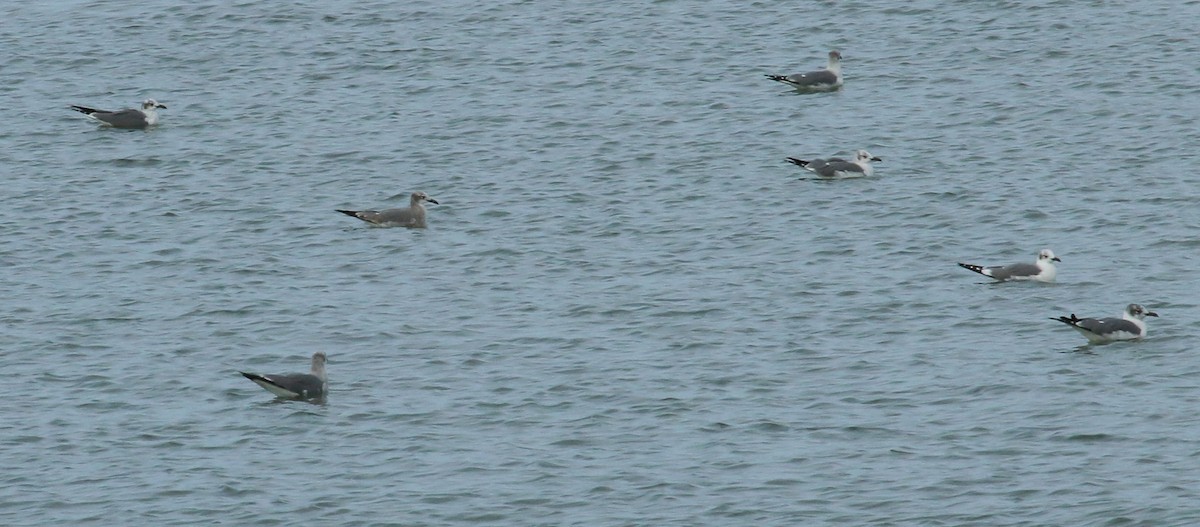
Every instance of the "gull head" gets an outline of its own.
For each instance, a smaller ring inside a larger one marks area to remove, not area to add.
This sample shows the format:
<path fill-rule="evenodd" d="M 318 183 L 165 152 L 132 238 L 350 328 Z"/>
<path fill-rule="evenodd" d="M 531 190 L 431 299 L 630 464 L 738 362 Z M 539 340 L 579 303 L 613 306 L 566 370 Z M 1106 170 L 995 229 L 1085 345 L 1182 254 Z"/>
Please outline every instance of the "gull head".
<path fill-rule="evenodd" d="M 857 150 L 855 156 L 856 161 L 860 162 L 867 161 L 882 161 L 880 157 L 872 156 L 867 150 Z"/>
<path fill-rule="evenodd" d="M 1129 304 L 1126 308 L 1125 312 L 1128 317 L 1138 320 L 1142 320 L 1147 316 L 1159 317 L 1157 313 L 1151 311 L 1147 311 L 1144 307 L 1138 304 Z"/>
<path fill-rule="evenodd" d="M 1060 258 L 1056 257 L 1052 250 L 1048 249 L 1042 249 L 1038 255 L 1038 261 L 1048 261 L 1061 262 Z"/>
<path fill-rule="evenodd" d="M 327 358 L 325 352 L 317 352 L 313 354 L 312 359 L 314 365 L 323 365 L 327 362 Z"/>
<path fill-rule="evenodd" d="M 440 204 L 439 202 L 432 198 L 424 192 L 419 191 L 412 193 L 411 197 L 412 203 L 419 203 L 423 201 L 435 204 Z"/>
<path fill-rule="evenodd" d="M 831 62 L 836 62 L 841 60 L 842 56 L 839 51 L 835 50 L 831 50 L 828 55 Z"/>
<path fill-rule="evenodd" d="M 160 109 L 158 108 L 165 109 L 168 107 L 160 103 L 153 99 L 146 99 L 142 104 L 143 110 Z"/>

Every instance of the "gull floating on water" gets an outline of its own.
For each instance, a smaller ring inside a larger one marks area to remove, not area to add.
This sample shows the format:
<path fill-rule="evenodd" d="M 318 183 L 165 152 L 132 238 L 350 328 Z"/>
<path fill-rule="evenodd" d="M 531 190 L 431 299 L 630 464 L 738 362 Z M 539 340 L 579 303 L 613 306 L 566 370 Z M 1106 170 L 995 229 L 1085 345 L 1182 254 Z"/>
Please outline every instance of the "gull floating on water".
<path fill-rule="evenodd" d="M 1032 264 L 1026 263 L 1020 263 L 1004 266 L 991 266 L 987 267 L 978 265 L 959 262 L 959 266 L 1000 281 L 1018 281 L 1029 280 L 1043 282 L 1054 282 L 1057 271 L 1054 262 L 1062 261 L 1049 249 L 1042 249 L 1038 254 L 1036 262 Z"/>
<path fill-rule="evenodd" d="M 115 128 L 138 129 L 143 129 L 157 124 L 158 120 L 157 109 L 166 109 L 166 106 L 152 99 L 146 99 L 142 104 L 142 109 L 125 109 L 117 111 L 109 111 L 74 105 L 69 107 L 74 110 L 83 113 L 101 124 Z"/>
<path fill-rule="evenodd" d="M 437 204 L 440 203 L 423 192 L 415 192 L 411 194 L 410 206 L 406 208 L 399 208 L 376 211 L 370 210 L 356 211 L 336 209 L 337 211 L 377 226 L 388 227 L 400 226 L 401 227 L 422 228 L 426 227 L 425 217 L 427 212 L 421 202 L 426 202 Z"/>
<path fill-rule="evenodd" d="M 841 158 L 817 159 L 807 160 L 791 157 L 785 158 L 789 162 L 795 164 L 817 174 L 822 177 L 829 178 L 863 177 L 873 175 L 873 169 L 869 162 L 876 161 L 883 161 L 878 157 L 874 156 L 865 150 L 856 150 L 855 161 L 847 161 Z"/>
<path fill-rule="evenodd" d="M 1147 316 L 1159 317 L 1157 313 L 1148 311 L 1142 306 L 1138 304 L 1128 304 L 1121 318 L 1109 317 L 1099 319 L 1093 318 L 1078 318 L 1072 313 L 1070 317 L 1062 316 L 1050 319 L 1068 324 L 1085 336 L 1091 344 L 1104 343 L 1120 340 L 1132 340 L 1139 339 L 1145 336 L 1148 327 L 1143 319 Z"/>
<path fill-rule="evenodd" d="M 280 398 L 291 399 L 310 399 L 323 397 L 327 392 L 327 379 L 325 370 L 326 356 L 325 352 L 317 352 L 312 355 L 311 374 L 291 374 L 265 375 L 243 372 L 239 373 Z"/>
<path fill-rule="evenodd" d="M 825 69 L 802 73 L 798 73 L 785 76 L 767 74 L 766 77 L 776 81 L 784 83 L 798 89 L 817 91 L 830 91 L 839 88 L 843 83 L 843 77 L 841 71 L 840 61 L 842 57 L 838 51 L 829 51 L 829 61 Z"/>

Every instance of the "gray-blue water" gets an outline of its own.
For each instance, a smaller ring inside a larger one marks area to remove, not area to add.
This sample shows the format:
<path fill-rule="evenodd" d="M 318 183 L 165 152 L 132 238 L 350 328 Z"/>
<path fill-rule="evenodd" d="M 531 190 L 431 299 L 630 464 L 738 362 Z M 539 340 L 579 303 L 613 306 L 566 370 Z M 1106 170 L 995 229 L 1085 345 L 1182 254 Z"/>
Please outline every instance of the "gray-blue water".
<path fill-rule="evenodd" d="M 1183 526 L 1200 524 L 1200 331 L 1197 149 L 1200 145 L 1200 3 L 1190 2 L 572 2 L 134 2 L 11 2 L 0 8 L 0 150 L 4 203 L 0 210 L 0 468 L 0 525 L 499 525 L 530 526 L 1060 525 Z M 330 354 L 328 404 L 279 403 L 236 371 L 302 371 L 315 350 Z M 1091 347 L 1054 315 L 1114 316 L 1133 301 L 1159 312 L 1143 342 Z M 1029 263 L 1046 246 L 1063 257 L 1057 284 L 990 284 L 954 263 Z M 883 158 L 872 178 L 814 182 L 782 158 L 846 154 L 860 147 Z M 435 197 L 426 230 L 372 228 L 333 209 L 402 206 L 416 189 Z M 166 104 L 160 127 L 145 132 L 101 129 L 66 106 L 127 107 L 151 96 Z M 847 83 L 839 93 L 799 94 L 762 76 L 820 68 L 829 49 L 840 49 Z"/>

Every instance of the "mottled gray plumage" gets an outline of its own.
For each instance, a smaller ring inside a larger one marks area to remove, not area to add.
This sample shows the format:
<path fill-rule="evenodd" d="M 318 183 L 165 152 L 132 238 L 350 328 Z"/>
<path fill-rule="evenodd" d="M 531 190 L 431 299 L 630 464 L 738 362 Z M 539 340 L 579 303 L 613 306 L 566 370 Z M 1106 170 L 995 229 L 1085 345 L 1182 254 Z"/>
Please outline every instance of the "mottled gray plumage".
<path fill-rule="evenodd" d="M 440 203 L 423 192 L 413 192 L 410 198 L 410 206 L 406 208 L 387 209 L 378 211 L 369 210 L 357 211 L 336 209 L 337 211 L 377 226 L 391 227 L 395 226 L 415 228 L 426 228 L 426 210 L 422 204 L 424 202 L 438 204 Z"/>
<path fill-rule="evenodd" d="M 326 356 L 324 352 L 317 352 L 312 355 L 311 374 L 278 374 L 266 375 L 243 372 L 239 373 L 280 398 L 295 399 L 311 399 L 323 397 L 327 392 L 327 378 L 325 370 Z"/>
<path fill-rule="evenodd" d="M 829 52 L 829 62 L 825 69 L 802 73 L 798 73 L 785 76 L 766 74 L 769 79 L 787 84 L 795 88 L 805 90 L 831 90 L 840 87 L 843 81 L 840 65 L 841 54 L 835 50 Z"/>
<path fill-rule="evenodd" d="M 85 114 L 104 125 L 116 128 L 135 129 L 143 129 L 158 123 L 157 108 L 166 109 L 166 106 L 152 99 L 146 99 L 142 105 L 142 109 L 126 109 L 115 111 L 106 111 L 87 107 L 72 105 L 71 109 Z"/>

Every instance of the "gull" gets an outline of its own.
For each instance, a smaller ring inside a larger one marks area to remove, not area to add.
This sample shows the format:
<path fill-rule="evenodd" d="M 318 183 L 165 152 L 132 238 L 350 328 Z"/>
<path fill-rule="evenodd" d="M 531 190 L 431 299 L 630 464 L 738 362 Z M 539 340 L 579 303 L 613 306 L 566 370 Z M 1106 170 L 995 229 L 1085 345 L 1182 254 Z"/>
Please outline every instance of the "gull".
<path fill-rule="evenodd" d="M 828 53 L 829 60 L 826 68 L 805 73 L 798 73 L 786 76 L 766 74 L 769 79 L 787 84 L 797 89 L 817 91 L 830 91 L 835 90 L 843 84 L 843 78 L 840 65 L 841 56 L 838 51 L 834 50 Z"/>
<path fill-rule="evenodd" d="M 369 210 L 357 211 L 336 209 L 336 211 L 347 215 L 352 216 L 376 226 L 388 227 L 399 226 L 403 227 L 422 228 L 426 227 L 425 217 L 426 211 L 421 202 L 439 204 L 439 202 L 430 197 L 425 193 L 420 191 L 411 193 L 410 206 L 406 208 L 387 209 L 378 211 Z"/>
<path fill-rule="evenodd" d="M 289 399 L 310 399 L 323 397 L 327 392 L 327 379 L 325 370 L 326 356 L 325 352 L 317 352 L 312 355 L 311 374 L 296 374 L 265 375 L 243 372 L 239 373 L 280 398 Z"/>
<path fill-rule="evenodd" d="M 786 157 L 787 161 L 815 173 L 819 176 L 827 178 L 842 177 L 840 178 L 872 176 L 873 168 L 869 163 L 873 161 L 883 161 L 878 157 L 874 156 L 865 150 L 856 150 L 854 161 L 847 161 L 841 158 L 836 158 L 805 160 L 793 157 Z"/>
<path fill-rule="evenodd" d="M 1049 249 L 1042 249 L 1038 254 L 1036 262 L 1032 264 L 1026 263 L 1020 263 L 1004 266 L 984 266 L 959 262 L 959 266 L 1000 281 L 1017 281 L 1030 280 L 1049 283 L 1055 281 L 1057 270 L 1054 262 L 1062 261 Z"/>
<path fill-rule="evenodd" d="M 1120 340 L 1132 340 L 1139 339 L 1145 336 L 1148 327 L 1143 319 L 1147 316 L 1159 317 L 1157 313 L 1148 311 L 1142 306 L 1138 304 L 1128 304 L 1121 318 L 1109 317 L 1099 319 L 1093 318 L 1078 318 L 1072 313 L 1070 317 L 1062 316 L 1050 319 L 1068 324 L 1085 336 L 1091 344 L 1105 343 Z"/>
<path fill-rule="evenodd" d="M 116 128 L 135 129 L 143 129 L 157 124 L 158 120 L 157 109 L 166 109 L 166 106 L 152 99 L 146 99 L 142 104 L 142 109 L 125 109 L 117 111 L 109 111 L 74 105 L 69 107 L 74 110 L 85 114 L 103 125 Z"/>

